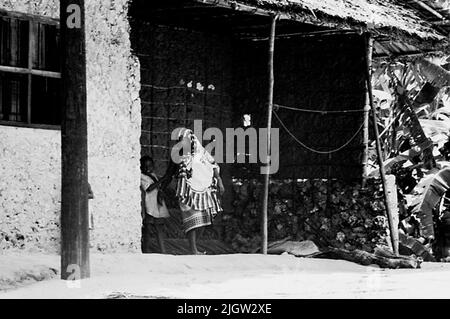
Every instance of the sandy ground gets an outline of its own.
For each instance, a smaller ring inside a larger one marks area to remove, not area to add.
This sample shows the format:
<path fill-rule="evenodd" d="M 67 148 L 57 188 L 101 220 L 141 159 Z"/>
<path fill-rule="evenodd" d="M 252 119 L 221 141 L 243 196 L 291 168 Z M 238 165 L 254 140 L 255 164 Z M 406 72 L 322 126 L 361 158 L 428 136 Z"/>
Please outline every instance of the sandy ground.
<path fill-rule="evenodd" d="M 317 259 L 298 258 L 288 255 L 275 256 L 249 255 L 186 256 L 126 254 L 105 255 L 91 254 L 91 278 L 75 282 L 66 282 L 56 278 L 40 282 L 24 287 L 0 293 L 0 299 L 17 298 L 106 298 L 116 294 L 127 297 L 156 298 L 199 298 L 203 299 L 218 298 L 236 298 L 240 299 L 253 298 L 450 298 L 450 264 L 436 263 L 424 263 L 422 269 L 410 270 L 384 270 L 374 266 L 367 267 L 344 261 Z M 24 263 L 46 264 L 52 267 L 59 267 L 59 256 L 16 256 L 7 258 L 15 261 L 8 264 L 12 267 L 17 267 L 20 259 Z M 2 263 L 0 272 L 9 267 Z"/>

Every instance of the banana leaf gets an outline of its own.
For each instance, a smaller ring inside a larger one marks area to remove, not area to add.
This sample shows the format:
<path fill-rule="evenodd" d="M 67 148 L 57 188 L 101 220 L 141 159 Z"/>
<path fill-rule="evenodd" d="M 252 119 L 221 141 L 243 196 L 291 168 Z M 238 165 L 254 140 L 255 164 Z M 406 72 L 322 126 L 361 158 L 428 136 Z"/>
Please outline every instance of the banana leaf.
<path fill-rule="evenodd" d="M 399 241 L 400 239 L 399 247 L 399 251 L 401 255 L 409 256 L 414 255 L 423 259 L 423 261 L 427 261 L 432 262 L 436 260 L 425 247 L 416 239 L 410 236 L 406 235 L 402 233 L 399 233 Z"/>
<path fill-rule="evenodd" d="M 433 210 L 438 204 L 445 193 L 450 187 L 450 168 L 448 167 L 441 170 L 432 178 L 428 179 L 427 185 L 423 185 L 424 189 L 423 193 L 419 196 L 417 205 L 416 203 L 412 209 L 412 213 L 420 220 L 420 228 L 422 236 L 427 238 L 431 237 L 435 237 L 433 221 Z"/>
<path fill-rule="evenodd" d="M 403 164 L 408 161 L 412 162 L 413 158 L 419 155 L 420 155 L 420 151 L 417 151 L 413 149 L 410 149 L 392 158 L 385 160 L 383 164 L 385 169 L 386 174 L 391 174 L 391 171 L 394 165 L 398 163 Z M 379 178 L 379 171 L 380 170 L 376 169 L 369 173 L 369 177 L 372 177 Z"/>
<path fill-rule="evenodd" d="M 431 139 L 437 146 L 434 150 L 435 154 L 433 155 L 437 156 L 439 155 L 438 150 L 440 148 L 449 140 L 450 134 L 450 121 L 421 119 L 418 119 L 427 137 Z"/>
<path fill-rule="evenodd" d="M 437 88 L 441 88 L 446 86 L 450 86 L 450 72 L 438 65 L 425 59 L 421 59 L 419 62 L 422 75 L 424 76 L 431 85 Z"/>
<path fill-rule="evenodd" d="M 405 108 L 401 117 L 400 116 L 400 121 L 405 129 L 409 132 L 409 136 L 415 145 L 420 147 L 420 148 L 423 153 L 423 158 L 424 166 L 429 169 L 436 167 L 436 163 L 432 153 L 432 143 L 425 134 L 423 129 L 415 112 L 414 112 L 408 99 L 404 99 L 403 101 L 407 107 Z"/>
<path fill-rule="evenodd" d="M 413 104 L 416 109 L 421 106 L 425 104 L 428 104 L 434 101 L 435 97 L 439 94 L 440 88 L 433 86 L 430 82 L 426 82 L 418 94 L 415 98 L 413 102 Z"/>

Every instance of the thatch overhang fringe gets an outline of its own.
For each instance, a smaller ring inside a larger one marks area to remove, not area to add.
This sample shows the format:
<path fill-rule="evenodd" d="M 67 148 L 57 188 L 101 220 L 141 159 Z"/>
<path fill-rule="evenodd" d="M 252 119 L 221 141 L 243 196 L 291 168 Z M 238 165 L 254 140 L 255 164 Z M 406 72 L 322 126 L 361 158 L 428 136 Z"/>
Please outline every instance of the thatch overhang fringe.
<path fill-rule="evenodd" d="M 231 0 L 195 0 L 201 3 L 230 8 L 239 11 L 252 12 L 259 15 L 278 14 L 280 19 L 291 20 L 332 29 L 349 29 L 364 32 L 368 31 L 373 34 L 378 43 L 375 48 L 374 56 L 380 56 L 415 54 L 440 51 L 450 51 L 448 38 L 444 30 L 437 25 L 436 21 L 430 21 L 425 18 L 419 7 L 413 7 L 409 1 L 383 0 L 241 0 L 237 1 Z"/>

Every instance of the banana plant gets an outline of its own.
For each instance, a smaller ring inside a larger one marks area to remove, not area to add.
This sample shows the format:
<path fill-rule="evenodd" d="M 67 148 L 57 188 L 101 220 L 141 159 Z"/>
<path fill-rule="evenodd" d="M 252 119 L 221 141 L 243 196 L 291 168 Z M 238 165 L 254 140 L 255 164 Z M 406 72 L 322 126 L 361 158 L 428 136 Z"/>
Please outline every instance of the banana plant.
<path fill-rule="evenodd" d="M 442 127 L 441 123 L 450 119 L 450 103 L 449 98 L 450 72 L 437 64 L 422 58 L 414 61 L 404 62 L 386 62 L 378 64 L 373 74 L 374 94 L 381 114 L 377 125 L 381 126 L 385 158 L 400 156 L 399 161 L 404 159 L 405 152 L 409 148 L 413 148 L 421 153 L 424 165 L 428 170 L 436 166 L 433 151 L 433 144 L 443 144 L 449 135 L 449 131 L 433 132 L 430 140 L 429 131 L 424 130 L 422 120 L 433 120 L 437 122 L 435 127 Z M 441 64 L 448 61 L 440 60 Z"/>
<path fill-rule="evenodd" d="M 420 229 L 422 237 L 429 238 L 435 238 L 433 211 L 438 205 L 446 192 L 450 190 L 450 166 L 441 170 L 436 174 L 427 179 L 424 179 L 423 183 L 419 184 L 417 187 L 418 196 L 411 206 L 412 210 L 411 212 L 415 215 L 420 222 Z"/>

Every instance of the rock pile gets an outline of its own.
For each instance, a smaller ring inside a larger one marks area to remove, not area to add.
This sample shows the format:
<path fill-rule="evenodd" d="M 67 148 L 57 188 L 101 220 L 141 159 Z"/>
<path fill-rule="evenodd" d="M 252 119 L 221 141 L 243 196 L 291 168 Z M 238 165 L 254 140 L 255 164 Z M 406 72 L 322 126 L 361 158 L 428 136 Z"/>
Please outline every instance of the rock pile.
<path fill-rule="evenodd" d="M 371 252 L 378 246 L 385 246 L 388 229 L 382 190 L 380 180 L 370 179 L 364 189 L 357 183 L 351 184 L 336 180 L 271 181 L 269 195 L 268 224 L 269 242 L 289 237 L 296 241 L 311 240 L 321 247 L 328 246 L 350 250 L 359 249 Z M 234 212 L 223 215 L 223 222 L 225 229 L 225 241 L 232 245 L 233 249 L 240 252 L 252 252 L 260 245 L 260 223 L 262 184 L 256 180 L 234 180 L 233 191 L 234 200 L 233 205 Z"/>

